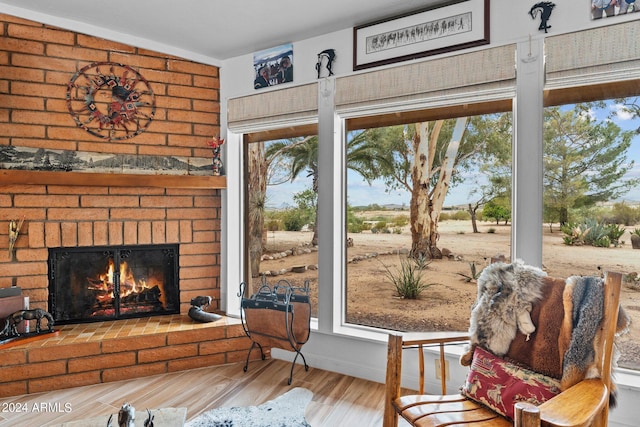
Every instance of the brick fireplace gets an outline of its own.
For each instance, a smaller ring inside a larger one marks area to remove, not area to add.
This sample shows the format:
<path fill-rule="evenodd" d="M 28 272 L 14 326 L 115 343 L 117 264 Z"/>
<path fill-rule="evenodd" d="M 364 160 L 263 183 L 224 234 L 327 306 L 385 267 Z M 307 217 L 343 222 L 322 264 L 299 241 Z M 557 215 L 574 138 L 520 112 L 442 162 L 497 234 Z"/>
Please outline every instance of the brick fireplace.
<path fill-rule="evenodd" d="M 178 157 L 184 161 L 212 156 L 206 142 L 219 133 L 219 71 L 216 67 L 0 14 L 0 146 L 87 153 L 118 155 L 139 159 L 147 157 Z M 19 287 L 30 302 L 30 307 L 49 310 L 48 271 L 49 249 L 62 247 L 80 250 L 106 246 L 175 245 L 180 254 L 177 276 L 179 283 L 178 314 L 168 315 L 168 322 L 174 325 L 169 342 L 165 332 L 151 339 L 164 353 L 152 370 L 130 368 L 123 377 L 165 372 L 178 366 L 193 367 L 212 362 L 213 350 L 200 349 L 202 338 L 182 336 L 181 323 L 190 324 L 186 315 L 193 297 L 205 294 L 213 298 L 211 311 L 220 310 L 221 194 L 225 186 L 224 177 L 153 173 L 142 175 L 115 173 L 9 170 L 0 160 L 0 288 Z M 116 140 L 102 139 L 80 128 L 69 113 L 65 97 L 70 78 L 89 63 L 105 62 L 125 64 L 143 74 L 157 97 L 153 120 L 145 131 L 129 138 Z M 61 384 L 60 375 L 79 376 L 69 368 L 72 359 L 82 364 L 112 351 L 119 344 L 108 341 L 126 334 L 88 343 L 59 338 L 72 347 L 56 347 L 56 352 L 66 357 L 53 357 L 62 370 L 50 370 L 50 352 L 43 350 L 33 351 L 33 344 L 8 350 L 12 357 L 0 357 L 0 395 L 38 391 L 33 372 L 40 371 L 51 380 L 40 380 L 40 384 Z M 223 351 L 248 349 L 238 324 L 231 324 L 216 332 L 205 332 L 202 336 L 230 337 L 241 341 Z M 15 257 L 9 254 L 8 222 L 22 219 L 24 223 L 15 245 Z M 73 385 L 112 380 L 105 370 L 94 371 Z M 167 353 L 188 361 L 169 367 Z M 123 365 L 141 363 L 139 355 L 129 354 Z M 184 342 L 195 342 L 185 354 L 180 353 Z M 115 324 L 127 328 L 131 323 L 119 319 Z M 144 358 L 150 363 L 155 352 L 149 350 Z M 64 333 L 73 333 L 73 326 L 62 327 Z M 94 327 L 103 329 L 110 327 L 100 322 Z M 222 364 L 234 358 L 221 357 Z"/>
<path fill-rule="evenodd" d="M 215 67 L 6 15 L 0 14 L 0 65 L 2 72 L 0 83 L 0 145 L 59 151 L 110 154 L 143 158 L 147 156 L 170 156 L 185 159 L 212 157 L 206 141 L 219 134 L 219 69 Z M 219 309 L 221 191 L 225 181 L 203 176 L 106 173 L 7 170 L 0 166 L 0 198 L 0 223 L 24 218 L 23 228 L 15 245 L 15 259 L 11 259 L 7 250 L 0 251 L 0 287 L 19 286 L 30 299 L 31 307 L 48 309 L 47 257 L 49 248 L 165 244 L 179 244 L 180 313 L 186 313 L 191 297 L 210 294 L 214 300 L 213 309 Z M 102 139 L 78 126 L 69 112 L 66 100 L 67 86 L 76 72 L 88 64 L 107 61 L 124 64 L 138 71 L 145 77 L 156 96 L 155 116 L 146 131 L 128 138 L 114 140 Z M 8 248 L 7 226 L 0 227 L 0 248 Z"/>

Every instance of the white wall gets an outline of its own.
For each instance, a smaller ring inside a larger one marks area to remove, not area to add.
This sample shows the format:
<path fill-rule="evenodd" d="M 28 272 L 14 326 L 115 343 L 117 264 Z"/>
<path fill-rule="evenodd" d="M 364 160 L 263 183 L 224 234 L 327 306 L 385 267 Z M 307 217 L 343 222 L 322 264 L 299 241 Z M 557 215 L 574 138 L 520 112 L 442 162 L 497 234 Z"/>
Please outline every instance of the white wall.
<path fill-rule="evenodd" d="M 319 331 L 314 331 L 309 342 L 302 348 L 308 362 L 311 366 L 384 383 L 386 356 L 386 341 L 379 339 L 361 339 L 332 333 L 321 325 Z M 534 52 L 539 51 L 546 34 L 538 29 L 539 19 L 532 19 L 528 13 L 535 0 L 529 3 L 510 0 L 491 0 L 490 45 L 472 49 L 477 50 L 516 42 L 521 48 L 531 41 Z M 310 83 L 318 80 L 315 68 L 318 53 L 327 48 L 336 49 L 337 56 L 334 66 L 334 73 L 337 77 L 353 74 L 353 62 L 352 29 L 346 29 L 307 40 L 294 41 L 294 83 L 287 86 Z M 631 16 L 607 18 L 597 21 L 591 20 L 588 0 L 564 0 L 557 3 L 548 23 L 552 26 L 547 35 L 551 36 L 599 26 L 619 23 L 638 18 Z M 243 55 L 223 62 L 221 72 L 221 90 L 222 112 L 226 111 L 227 99 L 286 88 L 285 84 L 257 91 L 253 89 L 253 55 Z M 239 204 L 234 202 L 228 204 L 224 225 L 230 237 L 226 249 L 228 263 L 224 263 L 226 282 L 231 284 L 229 292 L 235 292 L 235 285 L 240 279 L 242 256 L 241 240 L 235 237 L 242 225 L 238 214 Z M 610 426 L 634 426 L 640 415 L 640 409 L 631 403 L 640 397 L 640 376 L 619 374 L 618 379 L 621 383 L 619 400 L 621 404 L 611 413 Z M 453 393 L 464 380 L 466 371 L 458 365 L 459 351 L 454 349 L 449 355 L 451 378 L 448 383 L 449 391 Z M 237 135 L 230 134 L 230 143 L 226 147 L 228 173 L 241 164 L 242 153 Z M 228 192 L 229 198 L 239 202 L 236 194 L 242 194 L 241 178 L 228 176 Z M 527 84 L 527 79 L 518 79 L 519 93 L 530 93 L 541 88 L 539 80 Z M 439 383 L 432 376 L 427 378 L 427 392 L 439 392 Z M 273 357 L 292 360 L 293 354 L 274 349 Z M 409 386 L 416 384 L 410 373 L 418 371 L 409 368 L 406 372 Z M 433 357 L 428 357 L 428 375 L 435 370 Z M 226 130 L 226 116 L 222 114 L 222 135 Z M 319 128 L 332 130 L 331 125 L 321 123 Z M 470 51 L 466 50 L 446 54 L 455 55 Z M 415 356 L 407 365 L 414 366 Z M 331 310 L 323 310 L 323 314 L 330 314 Z M 419 61 L 427 61 L 432 58 L 426 58 Z"/>
<path fill-rule="evenodd" d="M 327 48 L 336 49 L 337 56 L 334 66 L 334 73 L 337 77 L 353 74 L 353 32 L 351 28 L 317 37 L 293 42 L 294 58 L 294 85 L 308 83 L 318 80 L 315 68 L 318 53 Z M 535 1 L 527 2 L 508 0 L 491 0 L 490 27 L 490 46 L 501 45 L 535 39 L 545 38 L 545 33 L 538 30 L 540 18 L 532 19 L 528 12 Z M 549 21 L 551 27 L 546 35 L 551 36 L 614 23 L 618 23 L 637 18 L 631 15 L 619 17 L 606 18 L 595 21 L 591 20 L 589 0 L 564 0 L 557 2 Z M 253 89 L 254 72 L 252 53 L 226 60 L 222 63 L 221 76 L 221 98 L 226 99 L 271 90 L 280 89 L 292 84 L 283 84 L 270 88 L 257 90 Z M 470 50 L 453 52 L 447 55 L 459 54 Z M 472 50 L 482 49 L 489 46 L 483 46 Z M 429 60 L 425 58 L 418 61 Z"/>

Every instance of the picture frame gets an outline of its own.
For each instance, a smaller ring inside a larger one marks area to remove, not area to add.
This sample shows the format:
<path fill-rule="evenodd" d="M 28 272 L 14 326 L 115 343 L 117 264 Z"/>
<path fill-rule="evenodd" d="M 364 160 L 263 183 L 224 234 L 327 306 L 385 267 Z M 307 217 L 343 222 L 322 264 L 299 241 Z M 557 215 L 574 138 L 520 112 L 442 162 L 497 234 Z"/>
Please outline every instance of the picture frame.
<path fill-rule="evenodd" d="M 285 83 L 293 82 L 293 43 L 287 43 L 282 45 L 260 51 L 253 54 L 254 84 L 254 89 L 260 89 Z"/>
<path fill-rule="evenodd" d="M 617 2 L 610 0 L 590 0 L 589 5 L 591 13 L 591 19 L 595 20 L 620 16 L 638 12 L 640 12 L 640 1 L 636 0 L 622 0 Z M 639 20 L 640 14 L 634 18 Z"/>
<path fill-rule="evenodd" d="M 473 47 L 490 43 L 490 0 L 456 0 L 405 14 L 372 22 L 354 27 L 353 40 L 354 71 Z"/>

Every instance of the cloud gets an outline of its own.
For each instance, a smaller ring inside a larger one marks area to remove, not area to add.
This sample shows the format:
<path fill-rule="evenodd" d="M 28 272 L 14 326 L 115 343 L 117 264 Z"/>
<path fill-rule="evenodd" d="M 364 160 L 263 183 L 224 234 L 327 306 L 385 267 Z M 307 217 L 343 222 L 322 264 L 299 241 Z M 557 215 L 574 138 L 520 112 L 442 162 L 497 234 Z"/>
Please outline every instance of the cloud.
<path fill-rule="evenodd" d="M 623 104 L 622 104 L 616 103 L 618 104 L 611 104 L 610 109 L 614 111 L 616 115 L 616 117 L 622 121 L 628 121 L 633 119 L 634 118 L 634 114 L 626 109 L 625 108 Z"/>

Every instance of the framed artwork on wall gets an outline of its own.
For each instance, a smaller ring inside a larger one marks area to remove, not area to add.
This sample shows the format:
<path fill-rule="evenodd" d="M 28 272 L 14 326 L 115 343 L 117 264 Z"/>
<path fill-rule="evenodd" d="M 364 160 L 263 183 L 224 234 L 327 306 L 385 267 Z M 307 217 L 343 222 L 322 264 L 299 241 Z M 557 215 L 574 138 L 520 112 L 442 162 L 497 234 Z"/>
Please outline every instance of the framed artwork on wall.
<path fill-rule="evenodd" d="M 254 53 L 253 57 L 254 77 L 254 89 L 260 89 L 285 83 L 293 82 L 293 44 L 289 43 Z"/>
<path fill-rule="evenodd" d="M 489 25 L 490 19 L 489 8 L 490 0 L 458 0 L 407 14 L 354 27 L 354 71 L 367 68 L 458 50 L 489 43 Z"/>
<path fill-rule="evenodd" d="M 589 0 L 590 4 L 592 21 L 593 20 L 628 14 L 636 12 L 640 12 L 640 0 Z M 640 18 L 640 14 L 636 16 Z"/>

